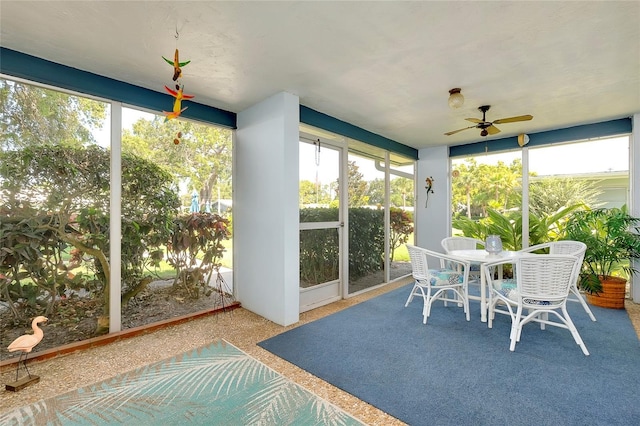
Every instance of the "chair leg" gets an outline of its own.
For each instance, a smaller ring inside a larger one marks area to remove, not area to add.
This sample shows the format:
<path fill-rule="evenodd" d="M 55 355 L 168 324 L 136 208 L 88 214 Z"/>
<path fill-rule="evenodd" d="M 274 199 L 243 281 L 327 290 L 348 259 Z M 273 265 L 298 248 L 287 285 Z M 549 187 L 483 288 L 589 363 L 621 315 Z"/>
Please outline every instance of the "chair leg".
<path fill-rule="evenodd" d="M 516 323 L 512 323 L 510 335 L 510 351 L 515 351 L 515 347 L 518 340 L 519 332 L 521 328 L 521 324 L 517 322 Z"/>
<path fill-rule="evenodd" d="M 413 295 L 413 291 L 412 291 L 407 300 L 404 306 L 404 307 L 408 307 L 408 306 L 413 299 L 414 293 Z"/>
<path fill-rule="evenodd" d="M 462 307 L 464 312 L 466 316 L 466 320 L 470 322 L 470 312 L 468 298 L 468 292 L 463 288 L 451 288 L 454 294 L 455 299 L 461 301 L 458 303 L 458 307 Z"/>
<path fill-rule="evenodd" d="M 488 328 L 492 328 L 493 322 L 494 317 L 495 319 L 495 308 L 496 300 L 490 300 L 489 304 L 488 305 L 488 314 L 487 312 L 488 320 Z"/>
<path fill-rule="evenodd" d="M 405 304 L 405 307 L 409 307 L 407 306 L 412 302 L 414 295 L 420 295 L 416 293 L 416 290 L 420 290 L 421 293 L 424 298 L 424 291 L 420 285 L 416 283 L 412 289 L 412 290 Z"/>
<path fill-rule="evenodd" d="M 515 350 L 516 343 L 520 341 L 521 334 L 523 325 L 522 316 L 522 307 L 519 305 L 515 313 L 509 309 L 511 314 L 512 322 L 512 326 L 510 336 L 510 352 Z"/>
<path fill-rule="evenodd" d="M 596 319 L 594 315 L 590 309 L 584 298 L 576 287 L 571 287 L 570 291 L 574 294 L 579 302 L 580 302 L 584 309 L 587 313 L 592 321 L 596 322 Z"/>
<path fill-rule="evenodd" d="M 468 293 L 468 288 L 466 288 L 462 291 L 464 292 L 463 300 L 464 310 L 466 314 L 466 320 L 469 321 L 470 321 L 470 311 Z"/>
<path fill-rule="evenodd" d="M 451 299 L 462 300 L 462 304 L 463 310 L 466 315 L 466 320 L 470 322 L 470 311 L 468 297 L 465 297 L 466 293 L 462 290 L 455 288 L 442 288 L 438 290 L 431 296 L 431 289 L 430 287 L 424 297 L 423 314 L 423 324 L 427 324 L 428 318 L 431 312 L 432 304 L 441 297 L 448 298 L 448 291 L 452 291 Z M 443 301 L 445 308 L 447 305 L 445 300 Z"/>
<path fill-rule="evenodd" d="M 566 309 L 566 305 L 562 307 L 563 318 L 573 337 L 575 341 L 580 347 L 582 351 L 585 356 L 590 356 L 589 352 L 580 335 L 570 317 Z"/>
<path fill-rule="evenodd" d="M 428 317 L 430 316 L 432 302 L 433 303 L 443 291 L 447 291 L 444 289 L 437 290 L 432 296 L 431 292 L 431 288 L 429 288 L 427 293 L 427 297 L 425 299 L 423 310 L 423 324 L 427 324 Z"/>

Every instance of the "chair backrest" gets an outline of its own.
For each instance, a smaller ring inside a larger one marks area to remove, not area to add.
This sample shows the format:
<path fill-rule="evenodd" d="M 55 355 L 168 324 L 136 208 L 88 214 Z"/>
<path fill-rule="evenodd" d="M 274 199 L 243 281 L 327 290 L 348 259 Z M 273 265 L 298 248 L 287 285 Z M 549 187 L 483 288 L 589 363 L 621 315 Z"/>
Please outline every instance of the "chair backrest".
<path fill-rule="evenodd" d="M 442 240 L 441 244 L 446 253 L 449 253 L 453 250 L 470 250 L 477 249 L 478 246 L 483 247 L 485 246 L 484 242 L 480 240 L 474 238 L 468 237 L 447 237 Z"/>
<path fill-rule="evenodd" d="M 539 244 L 520 250 L 520 252 L 534 252 L 544 250 L 545 253 L 550 254 L 570 254 L 576 256 L 584 256 L 587 247 L 583 242 L 570 240 L 560 240 L 558 241 L 548 242 Z"/>
<path fill-rule="evenodd" d="M 412 270 L 412 274 L 413 278 L 417 280 L 426 279 L 428 276 L 428 268 L 429 270 L 425 249 L 418 247 L 412 245 L 406 244 L 410 259 Z"/>
<path fill-rule="evenodd" d="M 445 254 L 412 245 L 406 244 L 411 263 L 413 278 L 417 280 L 429 279 L 431 276 L 430 269 L 447 269 L 460 270 L 463 274 L 468 275 L 470 265 L 468 261 L 452 257 Z M 428 266 L 431 261 L 431 267 Z"/>
<path fill-rule="evenodd" d="M 548 254 L 565 254 L 574 256 L 578 259 L 579 269 L 581 269 L 587 247 L 585 243 L 579 241 L 567 240 L 561 240 L 540 244 L 521 251 L 526 252 L 533 252 L 537 250 L 548 248 Z M 574 283 L 572 285 L 576 286 L 579 278 L 579 274 L 576 274 Z"/>
<path fill-rule="evenodd" d="M 566 300 L 571 285 L 577 278 L 580 268 L 581 262 L 578 257 L 568 254 L 550 254 L 546 255 L 526 256 L 519 257 L 516 261 L 518 294 L 523 298 L 523 304 L 539 305 L 541 301 L 551 304 L 556 304 Z"/>
<path fill-rule="evenodd" d="M 581 262 L 584 257 L 587 247 L 585 243 L 579 241 L 565 240 L 561 240 L 548 243 L 549 245 L 549 254 L 567 254 L 582 258 L 581 259 Z"/>

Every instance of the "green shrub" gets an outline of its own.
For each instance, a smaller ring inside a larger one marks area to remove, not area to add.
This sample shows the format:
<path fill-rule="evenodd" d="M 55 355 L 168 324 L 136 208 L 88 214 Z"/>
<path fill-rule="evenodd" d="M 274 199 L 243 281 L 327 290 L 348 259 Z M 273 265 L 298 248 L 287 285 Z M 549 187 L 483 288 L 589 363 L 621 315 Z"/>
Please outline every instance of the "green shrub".
<path fill-rule="evenodd" d="M 384 210 L 359 207 L 349 209 L 349 279 L 354 280 L 383 269 L 384 261 Z M 338 234 L 332 229 L 300 230 L 300 279 L 303 286 L 330 281 L 338 277 L 339 263 L 339 247 Z M 390 233 L 390 251 L 392 259 L 396 248 L 406 243 L 414 228 L 411 214 L 393 207 L 390 211 L 391 228 Z M 300 222 L 324 222 L 337 221 L 339 217 L 338 207 L 334 208 L 306 208 L 300 210 Z"/>

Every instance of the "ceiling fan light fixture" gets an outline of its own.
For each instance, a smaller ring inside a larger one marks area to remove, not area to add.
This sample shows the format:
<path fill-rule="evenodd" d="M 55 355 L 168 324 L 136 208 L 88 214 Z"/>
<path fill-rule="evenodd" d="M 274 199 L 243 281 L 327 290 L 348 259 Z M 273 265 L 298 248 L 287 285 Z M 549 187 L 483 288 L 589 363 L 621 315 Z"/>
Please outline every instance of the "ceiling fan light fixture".
<path fill-rule="evenodd" d="M 464 97 L 461 93 L 461 89 L 459 88 L 454 88 L 450 90 L 449 91 L 450 95 L 448 99 L 448 105 L 452 108 L 454 109 L 459 108 L 464 104 Z"/>

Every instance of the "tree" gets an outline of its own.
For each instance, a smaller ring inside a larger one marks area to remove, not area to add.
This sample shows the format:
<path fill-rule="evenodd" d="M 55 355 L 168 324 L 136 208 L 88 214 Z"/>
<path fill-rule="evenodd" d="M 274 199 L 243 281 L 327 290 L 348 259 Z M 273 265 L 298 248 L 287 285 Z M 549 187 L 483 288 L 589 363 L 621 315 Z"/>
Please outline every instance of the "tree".
<path fill-rule="evenodd" d="M 408 242 L 408 238 L 414 232 L 413 219 L 411 214 L 401 209 L 392 207 L 390 210 L 390 259 L 393 260 L 395 255 L 395 249 Z"/>
<path fill-rule="evenodd" d="M 141 119 L 134 123 L 132 131 L 124 130 L 122 140 L 123 152 L 133 152 L 161 166 L 170 172 L 181 182 L 185 182 L 189 192 L 195 189 L 199 194 L 200 203 L 212 202 L 217 198 L 218 188 L 222 198 L 231 198 L 231 170 L 232 146 L 231 132 L 217 127 L 179 120 L 165 121 L 164 117 L 156 116 L 152 121 Z M 180 132 L 179 144 L 173 143 Z"/>
<path fill-rule="evenodd" d="M 106 116 L 107 107 L 105 103 L 81 97 L 72 96 L 64 93 L 3 79 L 0 79 L 0 135 L 0 149 L 5 150 L 17 149 L 29 146 L 57 143 L 61 143 L 70 146 L 85 146 L 95 141 L 91 131 L 101 128 Z"/>
<path fill-rule="evenodd" d="M 299 196 L 301 205 L 327 205 L 331 202 L 329 185 L 323 185 L 314 183 L 308 180 L 303 180 L 299 182 Z"/>
<path fill-rule="evenodd" d="M 509 165 L 499 161 L 496 165 L 478 164 L 475 159 L 471 158 L 456 167 L 457 176 L 452 179 L 452 213 L 463 213 L 469 218 L 476 216 L 487 217 L 489 208 L 506 211 L 514 207 L 519 207 L 520 202 L 518 182 L 522 172 L 521 159 L 516 159 Z"/>
<path fill-rule="evenodd" d="M 474 159 L 468 159 L 467 161 L 468 165 L 463 163 L 457 168 L 458 176 L 453 179 L 452 188 L 453 192 L 452 197 L 453 206 L 452 211 L 457 212 L 465 211 L 467 217 L 471 219 L 471 201 L 477 191 L 476 185 L 474 185 L 475 179 L 474 175 L 472 171 L 476 164 Z"/>
<path fill-rule="evenodd" d="M 368 193 L 369 185 L 363 178 L 363 174 L 358 171 L 359 169 L 355 161 L 348 161 L 348 191 L 349 207 L 361 207 L 369 204 L 369 197 Z"/>
<path fill-rule="evenodd" d="M 369 200 L 369 204 L 376 205 L 384 205 L 385 199 L 385 183 L 384 179 L 376 178 L 368 183 L 369 188 L 368 191 Z"/>
<path fill-rule="evenodd" d="M 390 183 L 391 191 L 390 197 L 391 203 L 393 206 L 404 208 L 408 206 L 410 207 L 414 206 L 414 180 L 402 177 L 397 177 L 399 178 L 392 179 Z"/>
<path fill-rule="evenodd" d="M 595 186 L 595 182 L 572 178 L 551 177 L 534 180 L 530 183 L 529 190 L 530 199 L 529 204 L 531 211 L 537 214 L 552 214 L 558 211 L 564 207 L 576 204 L 583 204 L 593 207 L 598 207 L 597 196 L 603 192 Z"/>

